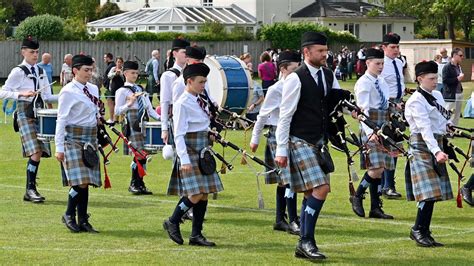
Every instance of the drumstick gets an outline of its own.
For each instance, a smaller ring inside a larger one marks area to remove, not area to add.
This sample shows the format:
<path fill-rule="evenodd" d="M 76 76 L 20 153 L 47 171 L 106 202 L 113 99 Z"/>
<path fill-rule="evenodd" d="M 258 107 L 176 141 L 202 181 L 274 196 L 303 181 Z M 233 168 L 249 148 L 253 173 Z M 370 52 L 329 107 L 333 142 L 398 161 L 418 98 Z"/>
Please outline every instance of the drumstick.
<path fill-rule="evenodd" d="M 56 81 L 53 81 L 53 82 L 47 85 L 42 87 L 42 88 L 39 89 L 34 92 L 35 95 L 39 94 L 40 92 L 46 88 L 51 87 L 54 83 L 55 85 Z"/>

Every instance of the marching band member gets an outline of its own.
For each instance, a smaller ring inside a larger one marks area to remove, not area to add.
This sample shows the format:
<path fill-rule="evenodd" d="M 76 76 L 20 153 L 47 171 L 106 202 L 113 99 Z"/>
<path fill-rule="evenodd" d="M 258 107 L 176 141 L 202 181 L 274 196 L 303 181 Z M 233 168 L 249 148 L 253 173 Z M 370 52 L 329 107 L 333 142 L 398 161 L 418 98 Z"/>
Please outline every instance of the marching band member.
<path fill-rule="evenodd" d="M 99 187 L 102 185 L 100 173 L 99 158 L 97 152 L 97 125 L 99 116 L 98 107 L 103 108 L 103 103 L 98 99 L 99 93 L 98 87 L 88 82 L 91 78 L 93 66 L 93 58 L 83 55 L 74 55 L 72 67 L 74 79 L 60 90 L 58 104 L 58 115 L 55 134 L 56 158 L 61 163 L 63 186 L 70 186 L 67 208 L 62 220 L 70 231 L 75 233 L 80 232 L 98 233 L 89 222 L 89 214 L 87 213 L 89 193 L 89 186 Z M 76 208 L 77 216 L 79 225 L 76 221 Z"/>
<path fill-rule="evenodd" d="M 279 117 L 280 107 L 283 85 L 287 76 L 293 72 L 298 67 L 302 56 L 298 53 L 290 51 L 283 51 L 278 56 L 277 64 L 281 74 L 281 79 L 269 88 L 253 130 L 250 145 L 252 152 L 256 152 L 258 148 L 260 136 L 265 124 L 269 126 L 269 130 L 267 138 L 267 143 L 265 149 L 265 162 L 270 165 L 276 167 L 274 160 L 275 159 L 276 143 L 275 132 Z M 299 222 L 297 218 L 297 194 L 291 191 L 289 183 L 288 169 L 285 168 L 280 175 L 274 172 L 266 174 L 265 184 L 277 184 L 276 195 L 276 220 L 273 226 L 273 230 L 286 231 L 291 234 L 299 235 L 300 231 Z M 288 208 L 288 213 L 289 223 L 285 220 L 285 208 Z"/>
<path fill-rule="evenodd" d="M 144 148 L 145 141 L 143 124 L 146 119 L 143 118 L 149 116 L 156 120 L 160 120 L 160 117 L 152 107 L 149 97 L 145 97 L 143 88 L 135 83 L 138 77 L 138 73 L 139 66 L 137 62 L 131 61 L 125 61 L 123 67 L 123 73 L 126 80 L 124 86 L 117 90 L 115 102 L 116 101 L 115 116 L 126 115 L 126 122 L 123 126 L 124 135 L 134 144 L 136 148 L 143 150 Z M 137 163 L 141 163 L 142 167 L 146 168 L 146 158 L 137 158 L 135 157 L 132 162 L 131 167 L 132 173 L 130 185 L 128 191 L 135 195 L 149 195 L 153 193 L 146 188 L 143 177 L 140 177 Z M 128 146 L 125 150 L 126 145 L 124 145 L 124 152 L 127 154 L 132 151 L 128 151 Z"/>
<path fill-rule="evenodd" d="M 304 192 L 304 198 L 301 213 L 300 238 L 295 251 L 295 256 L 312 260 L 326 259 L 325 255 L 321 253 L 316 245 L 314 236 L 315 226 L 326 197 L 330 190 L 330 180 L 329 173 L 334 170 L 331 158 L 327 149 L 327 136 L 325 136 L 329 122 L 327 105 L 329 95 L 339 91 L 340 87 L 333 72 L 324 66 L 328 49 L 327 44 L 327 38 L 324 34 L 315 32 L 305 32 L 302 37 L 301 45 L 304 56 L 304 63 L 285 79 L 282 92 L 282 101 L 280 107 L 280 116 L 276 131 L 277 147 L 275 161 L 279 167 L 290 167 L 290 187 L 293 192 Z"/>
<path fill-rule="evenodd" d="M 202 227 L 208 203 L 208 194 L 222 191 L 223 187 L 219 176 L 214 168 L 211 173 L 204 173 L 199 161 L 203 148 L 208 148 L 209 142 L 208 129 L 210 125 L 209 108 L 200 95 L 204 90 L 205 85 L 210 68 L 201 62 L 187 66 L 183 71 L 183 77 L 186 83 L 186 90 L 173 105 L 174 125 L 174 140 L 178 157 L 179 172 L 175 182 L 169 182 L 175 186 L 168 188 L 168 194 L 182 196 L 177 205 L 171 217 L 163 222 L 163 227 L 168 233 L 170 239 L 180 245 L 184 243 L 180 230 L 179 224 L 183 216 L 190 208 L 194 208 L 194 213 L 191 236 L 189 240 L 189 245 L 208 246 L 215 246 L 215 243 L 207 240 L 202 234 Z"/>
<path fill-rule="evenodd" d="M 185 53 L 186 57 L 186 65 L 188 65 L 198 63 L 202 63 L 206 56 L 206 51 L 204 47 L 192 46 L 187 46 L 186 49 Z M 173 102 L 176 102 L 185 90 L 186 86 L 184 79 L 182 75 L 181 75 L 173 82 L 172 89 L 172 96 Z M 205 88 L 208 93 L 209 93 L 209 89 L 208 84 L 207 82 Z"/>
<path fill-rule="evenodd" d="M 370 187 L 371 205 L 371 209 L 369 214 L 369 218 L 393 219 L 393 216 L 384 213 L 382 209 L 382 205 L 379 193 L 382 175 L 385 169 L 394 170 L 394 160 L 382 143 L 382 141 L 373 130 L 363 123 L 361 123 L 361 134 L 362 142 L 366 144 L 367 154 L 362 153 L 361 162 L 361 168 L 367 170 L 356 192 L 355 196 L 351 197 L 352 209 L 359 217 L 365 217 L 365 212 L 363 206 L 364 193 L 368 187 Z M 388 102 L 389 90 L 384 80 L 380 75 L 384 66 L 384 53 L 380 50 L 371 48 L 366 51 L 366 59 L 367 69 L 364 75 L 357 80 L 354 90 L 357 104 L 364 112 L 368 117 L 380 127 L 389 120 L 389 115 L 390 111 Z"/>
<path fill-rule="evenodd" d="M 385 54 L 384 61 L 384 66 L 381 75 L 385 81 L 389 89 L 389 99 L 397 103 L 401 102 L 404 95 L 405 87 L 403 69 L 403 62 L 398 57 L 400 53 L 399 43 L 400 41 L 400 36 L 395 33 L 389 33 L 385 35 L 384 34 L 382 48 Z M 394 168 L 385 170 L 382 177 L 382 194 L 389 199 L 401 198 L 401 194 L 396 191 L 395 184 L 395 172 L 397 161 L 396 156 L 394 159 Z M 392 112 L 396 111 L 393 107 Z"/>
<path fill-rule="evenodd" d="M 410 232 L 410 238 L 416 242 L 420 246 L 424 247 L 443 246 L 443 244 L 439 243 L 433 239 L 429 229 L 435 201 L 439 201 L 452 199 L 453 195 L 446 167 L 446 163 L 448 159 L 448 155 L 443 152 L 443 144 L 442 139 L 447 130 L 447 124 L 451 113 L 444 108 L 445 102 L 440 92 L 436 90 L 437 80 L 437 65 L 434 61 L 418 63 L 415 67 L 416 79 L 419 85 L 417 89 L 405 104 L 405 116 L 410 128 L 410 150 L 413 155 L 413 159 L 410 162 L 411 179 L 407 179 L 407 199 L 411 201 L 415 200 L 417 203 L 418 211 L 415 223 Z"/>
<path fill-rule="evenodd" d="M 15 131 L 20 132 L 23 151 L 23 156 L 29 158 L 26 170 L 26 191 L 23 200 L 35 203 L 42 203 L 46 199 L 37 191 L 36 184 L 36 179 L 41 157 L 51 157 L 51 151 L 49 142 L 39 140 L 37 136 L 39 124 L 39 122 L 34 111 L 38 104 L 44 104 L 42 101 L 49 103 L 57 101 L 57 95 L 53 95 L 46 75 L 41 68 L 37 67 L 37 62 L 39 54 L 39 42 L 30 36 L 22 41 L 21 52 L 24 59 L 22 63 L 12 69 L 0 93 L 0 99 L 10 99 L 17 100 L 17 115 L 14 119 L 15 127 Z M 39 108 L 47 108 L 40 105 Z M 39 89 L 41 92 L 36 93 Z"/>

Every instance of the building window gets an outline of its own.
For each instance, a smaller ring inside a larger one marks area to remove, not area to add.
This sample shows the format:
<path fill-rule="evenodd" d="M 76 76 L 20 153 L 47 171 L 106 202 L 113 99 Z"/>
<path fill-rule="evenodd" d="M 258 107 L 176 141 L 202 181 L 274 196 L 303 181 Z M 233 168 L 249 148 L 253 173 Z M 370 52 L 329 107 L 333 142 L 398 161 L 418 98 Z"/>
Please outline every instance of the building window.
<path fill-rule="evenodd" d="M 254 28 L 252 27 L 246 27 L 246 32 L 253 33 Z"/>
<path fill-rule="evenodd" d="M 474 48 L 466 47 L 465 46 L 464 57 L 466 59 L 472 59 L 474 56 Z"/>
<path fill-rule="evenodd" d="M 196 30 L 196 26 L 186 26 L 186 30 L 189 31 L 195 31 Z"/>
<path fill-rule="evenodd" d="M 96 30 L 96 29 L 92 27 L 93 28 L 90 28 L 91 33 L 92 32 L 95 32 Z"/>
<path fill-rule="evenodd" d="M 126 30 L 126 28 L 120 28 L 121 31 L 125 32 Z"/>
<path fill-rule="evenodd" d="M 201 3 L 202 1 L 202 6 L 205 7 L 212 7 L 213 5 L 213 0 L 202 0 Z"/>
<path fill-rule="evenodd" d="M 344 24 L 344 30 L 349 32 L 354 35 L 358 38 L 359 38 L 359 36 L 360 24 L 349 23 L 345 23 L 347 24 Z"/>
<path fill-rule="evenodd" d="M 159 26 L 158 29 L 160 31 L 168 31 L 169 30 L 169 26 Z"/>
<path fill-rule="evenodd" d="M 150 31 L 155 31 L 156 29 L 156 27 L 154 26 L 149 26 L 148 29 Z"/>
<path fill-rule="evenodd" d="M 102 32 L 104 30 L 101 28 L 96 29 L 99 31 L 97 32 Z"/>
<path fill-rule="evenodd" d="M 134 31 L 134 28 L 133 27 L 129 27 L 128 30 L 129 31 Z"/>
<path fill-rule="evenodd" d="M 383 32 L 382 36 L 383 36 L 391 32 L 392 32 L 392 24 L 383 24 L 382 27 L 382 34 Z"/>
<path fill-rule="evenodd" d="M 175 31 L 182 31 L 183 30 L 183 26 L 172 26 L 172 30 Z"/>

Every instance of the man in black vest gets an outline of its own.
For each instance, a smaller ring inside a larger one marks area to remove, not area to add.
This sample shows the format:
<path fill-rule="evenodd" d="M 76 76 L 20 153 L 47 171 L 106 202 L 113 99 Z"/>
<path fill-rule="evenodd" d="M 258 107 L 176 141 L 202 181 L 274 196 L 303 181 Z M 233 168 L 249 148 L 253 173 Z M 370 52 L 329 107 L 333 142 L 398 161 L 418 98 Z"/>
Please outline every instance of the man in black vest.
<path fill-rule="evenodd" d="M 304 63 L 293 73 L 288 76 L 283 88 L 280 115 L 276 132 L 277 148 L 275 161 L 281 167 L 289 166 L 291 175 L 290 180 L 290 187 L 293 192 L 304 192 L 304 197 L 301 210 L 300 238 L 294 256 L 314 260 L 326 259 L 325 255 L 319 252 L 315 242 L 314 234 L 316 222 L 330 188 L 329 173 L 335 170 L 326 145 L 327 141 L 328 117 L 331 108 L 329 102 L 330 98 L 337 97 L 347 92 L 341 89 L 332 71 L 325 66 L 328 49 L 327 44 L 327 38 L 324 34 L 315 32 L 305 32 L 302 37 L 301 51 L 304 55 Z"/>

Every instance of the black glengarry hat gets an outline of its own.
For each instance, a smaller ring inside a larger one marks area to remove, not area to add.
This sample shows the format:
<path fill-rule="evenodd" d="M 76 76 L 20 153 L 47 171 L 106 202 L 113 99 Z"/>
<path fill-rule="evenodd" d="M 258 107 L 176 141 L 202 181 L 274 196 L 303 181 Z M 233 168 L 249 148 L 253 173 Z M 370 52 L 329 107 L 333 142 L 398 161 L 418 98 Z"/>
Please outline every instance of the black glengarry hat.
<path fill-rule="evenodd" d="M 186 66 L 183 71 L 183 77 L 185 81 L 185 83 L 187 79 L 192 77 L 199 76 L 207 77 L 210 71 L 210 69 L 206 64 L 202 63 L 197 63 L 195 64 L 191 64 Z"/>
<path fill-rule="evenodd" d="M 301 54 L 293 51 L 287 50 L 285 51 L 283 51 L 278 54 L 277 64 L 279 65 L 283 63 L 292 62 L 300 62 L 301 60 Z"/>
<path fill-rule="evenodd" d="M 383 39 L 383 43 L 386 44 L 399 44 L 400 40 L 400 36 L 398 34 L 390 32 L 389 34 L 384 35 Z"/>
<path fill-rule="evenodd" d="M 415 73 L 416 77 L 420 76 L 421 75 L 430 73 L 437 74 L 438 72 L 438 66 L 436 62 L 432 61 L 424 61 L 417 64 L 416 63 L 415 69 Z"/>
<path fill-rule="evenodd" d="M 123 71 L 130 70 L 138 70 L 139 68 L 139 66 L 137 62 L 133 61 L 125 61 L 123 65 Z"/>
<path fill-rule="evenodd" d="M 190 44 L 187 40 L 180 38 L 176 38 L 178 39 L 174 39 L 172 43 L 172 50 L 179 49 L 184 49 L 188 46 L 190 46 Z"/>
<path fill-rule="evenodd" d="M 373 48 L 370 48 L 365 51 L 366 56 L 366 60 L 369 59 L 383 59 L 384 57 L 384 52 L 382 50 Z"/>
<path fill-rule="evenodd" d="M 36 38 L 31 37 L 33 36 L 29 36 L 24 39 L 23 39 L 21 48 L 23 49 L 24 48 L 34 49 L 35 50 L 39 48 L 39 43 Z"/>
<path fill-rule="evenodd" d="M 204 60 L 204 59 L 206 56 L 206 50 L 204 47 L 194 46 L 187 46 L 186 49 L 186 56 L 192 58 L 199 60 Z"/>
<path fill-rule="evenodd" d="M 86 55 L 80 54 L 73 56 L 72 61 L 72 67 L 79 67 L 83 65 L 89 66 L 93 65 L 94 61 L 93 61 L 92 57 Z"/>
<path fill-rule="evenodd" d="M 327 37 L 324 33 L 318 32 L 310 31 L 304 33 L 301 40 L 301 47 L 318 44 L 319 45 L 327 45 Z"/>

